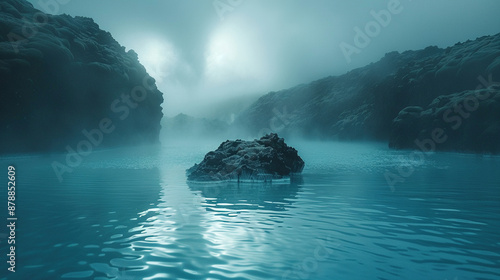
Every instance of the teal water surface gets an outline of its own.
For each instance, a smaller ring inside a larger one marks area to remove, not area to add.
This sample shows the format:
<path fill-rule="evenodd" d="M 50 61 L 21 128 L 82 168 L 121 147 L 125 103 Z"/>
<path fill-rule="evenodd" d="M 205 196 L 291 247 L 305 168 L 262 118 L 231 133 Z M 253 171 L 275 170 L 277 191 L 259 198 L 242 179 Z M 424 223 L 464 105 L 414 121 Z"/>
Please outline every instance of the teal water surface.
<path fill-rule="evenodd" d="M 393 151 L 380 144 L 302 142 L 292 143 L 306 162 L 303 174 L 292 179 L 267 183 L 235 183 L 203 184 L 186 182 L 185 169 L 200 161 L 205 153 L 216 148 L 218 143 L 176 144 L 165 143 L 160 149 L 118 149 L 93 152 L 59 182 L 51 166 L 54 160 L 61 161 L 61 157 L 33 155 L 3 157 L 0 161 L 0 172 L 7 174 L 7 166 L 13 164 L 16 168 L 17 191 L 16 196 L 16 273 L 7 272 L 7 235 L 4 227 L 0 236 L 0 250 L 3 264 L 0 279 L 329 279 L 443 279 L 455 280 L 476 279 L 500 279 L 500 157 L 442 153 L 429 155 L 416 163 L 408 151 Z M 405 172 L 404 179 L 391 188 L 386 179 L 387 172 L 398 174 Z M 7 195 L 5 191 L 0 194 L 1 205 L 6 205 Z M 6 222 L 6 206 L 1 217 Z"/>

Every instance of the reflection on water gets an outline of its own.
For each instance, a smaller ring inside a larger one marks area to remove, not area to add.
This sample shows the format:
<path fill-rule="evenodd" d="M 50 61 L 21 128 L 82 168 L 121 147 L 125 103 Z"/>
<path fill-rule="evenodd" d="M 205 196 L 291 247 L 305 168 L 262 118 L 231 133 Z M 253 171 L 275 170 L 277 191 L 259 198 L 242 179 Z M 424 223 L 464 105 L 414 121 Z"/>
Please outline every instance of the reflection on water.
<path fill-rule="evenodd" d="M 116 150 L 93 153 L 60 184 L 51 170 L 50 159 L 41 157 L 13 157 L 0 160 L 3 167 L 15 162 L 18 170 L 18 192 L 17 273 L 8 277 L 2 272 L 0 279 L 300 279 L 500 279 L 500 244 L 498 238 L 500 202 L 499 176 L 500 158 L 437 154 L 423 165 L 393 193 L 384 181 L 383 170 L 395 168 L 402 152 L 389 151 L 376 145 L 298 143 L 298 149 L 307 163 L 303 175 L 290 181 L 277 181 L 270 183 L 231 183 L 209 184 L 187 183 L 184 171 L 205 154 L 207 147 L 166 147 L 157 153 Z M 2 240 L 0 251 L 5 253 L 8 245 Z M 3 192 L 0 199 L 6 199 Z"/>
<path fill-rule="evenodd" d="M 208 183 L 188 182 L 187 183 L 191 191 L 201 195 L 205 199 L 199 199 L 208 211 L 213 211 L 230 215 L 238 214 L 238 210 L 253 210 L 260 209 L 274 211 L 283 211 L 291 206 L 303 181 L 302 175 L 295 175 L 289 179 L 270 181 L 272 182 L 247 182 L 243 183 L 233 182 Z"/>
<path fill-rule="evenodd" d="M 137 213 L 149 208 L 157 200 L 160 189 L 159 169 L 155 168 L 149 169 L 122 169 L 118 168 L 98 169 L 83 167 L 60 184 L 46 164 L 34 167 L 32 162 L 26 162 L 26 166 L 22 164 L 17 164 L 18 176 L 17 208 L 18 224 L 17 248 L 18 268 L 17 279 L 53 279 L 61 277 L 66 278 L 78 278 L 103 275 L 114 275 L 118 273 L 117 267 L 111 269 L 109 261 L 122 255 L 107 246 L 121 239 L 128 233 L 135 221 L 131 220 Z M 35 163 L 43 164 L 43 160 Z M 148 178 L 146 182 L 143 178 Z"/>

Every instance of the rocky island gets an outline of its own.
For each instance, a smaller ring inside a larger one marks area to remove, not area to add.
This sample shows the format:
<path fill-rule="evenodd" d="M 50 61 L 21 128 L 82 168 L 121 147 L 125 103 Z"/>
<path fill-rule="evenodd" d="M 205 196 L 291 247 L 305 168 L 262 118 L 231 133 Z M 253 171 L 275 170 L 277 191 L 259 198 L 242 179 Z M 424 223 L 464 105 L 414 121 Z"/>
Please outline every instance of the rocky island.
<path fill-rule="evenodd" d="M 298 154 L 297 150 L 289 146 L 276 134 L 269 134 L 257 140 L 251 141 L 236 140 L 223 142 L 216 150 L 208 153 L 200 164 L 196 164 L 187 170 L 188 180 L 193 181 L 216 181 L 265 180 L 280 179 L 295 173 L 303 172 L 304 162 Z"/>

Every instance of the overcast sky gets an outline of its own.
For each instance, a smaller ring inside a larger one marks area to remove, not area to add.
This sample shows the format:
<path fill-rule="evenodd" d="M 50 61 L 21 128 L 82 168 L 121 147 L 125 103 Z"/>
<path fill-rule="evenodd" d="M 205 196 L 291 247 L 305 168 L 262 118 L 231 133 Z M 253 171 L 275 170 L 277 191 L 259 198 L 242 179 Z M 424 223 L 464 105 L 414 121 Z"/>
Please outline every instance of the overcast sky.
<path fill-rule="evenodd" d="M 36 7 L 44 12 L 92 17 L 103 29 L 111 32 L 115 39 L 128 49 L 134 49 L 150 74 L 157 79 L 157 83 L 165 98 L 164 112 L 168 117 L 183 112 L 194 115 L 202 115 L 206 112 L 203 108 L 221 101 L 249 95 L 260 95 L 332 75 L 337 75 L 378 60 L 387 52 L 423 48 L 429 45 L 444 47 L 463 41 L 485 35 L 492 35 L 500 32 L 500 1 L 494 0 L 473 1 L 455 0 L 383 0 L 377 1 L 355 0 L 153 0 L 146 1 L 132 0 L 30 0 Z M 368 41 L 359 36 L 355 42 L 356 27 L 369 37 Z"/>

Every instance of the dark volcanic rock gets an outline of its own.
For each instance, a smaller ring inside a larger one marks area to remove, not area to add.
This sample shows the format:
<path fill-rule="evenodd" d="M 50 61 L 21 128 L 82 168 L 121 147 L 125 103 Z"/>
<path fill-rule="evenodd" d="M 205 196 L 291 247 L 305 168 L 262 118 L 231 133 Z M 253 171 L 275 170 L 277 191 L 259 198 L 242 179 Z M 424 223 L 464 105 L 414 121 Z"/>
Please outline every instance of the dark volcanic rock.
<path fill-rule="evenodd" d="M 392 130 L 391 124 L 401 110 L 409 106 L 425 107 L 438 97 L 475 89 L 482 83 L 478 79 L 479 75 L 487 80 L 490 75 L 494 81 L 500 81 L 500 34 L 492 36 L 485 36 L 472 41 L 463 42 L 447 48 L 428 47 L 423 50 L 387 53 L 380 61 L 351 71 L 341 76 L 330 77 L 277 92 L 272 92 L 262 97 L 239 116 L 235 123 L 239 126 L 248 128 L 253 135 L 271 130 L 285 136 L 292 135 L 315 138 L 334 139 L 365 139 L 388 140 Z M 411 110 L 402 114 L 412 114 Z"/>
<path fill-rule="evenodd" d="M 25 0 L 1 0 L 0 5 L 0 79 L 1 91 L 0 114 L 0 153 L 39 152 L 54 150 L 61 151 L 68 145 L 76 149 L 76 143 L 87 139 L 82 130 L 93 131 L 99 128 L 100 121 L 108 117 L 112 122 L 113 132 L 103 135 L 102 141 L 92 141 L 100 146 L 129 145 L 139 143 L 157 143 L 160 129 L 162 94 L 156 87 L 153 79 L 148 76 L 144 67 L 140 64 L 136 53 L 132 51 L 126 52 L 124 47 L 114 40 L 110 33 L 103 31 L 92 19 L 65 15 L 48 15 L 37 10 Z M 94 140 L 102 140 L 94 134 Z"/>
<path fill-rule="evenodd" d="M 425 152 L 436 150 L 446 150 L 497 154 L 500 153 L 500 84 L 483 89 L 465 91 L 458 93 L 438 97 L 426 107 L 407 107 L 401 111 L 393 123 L 389 145 L 393 148 L 419 149 Z"/>
<path fill-rule="evenodd" d="M 279 138 L 277 134 L 269 134 L 257 140 L 251 141 L 235 140 L 237 141 L 225 141 L 214 151 L 208 153 L 200 164 L 196 164 L 191 168 L 187 170 L 188 180 L 197 181 L 247 180 L 279 179 L 294 173 L 300 173 L 304 166 L 304 162 L 300 157 L 295 149 L 286 145 L 283 138 Z"/>

